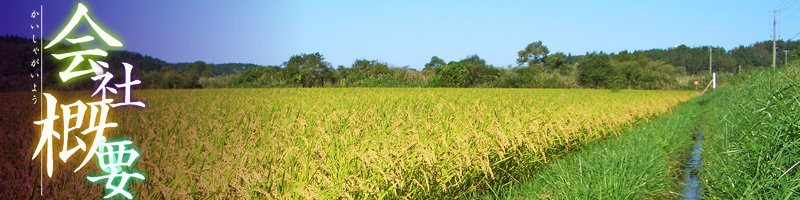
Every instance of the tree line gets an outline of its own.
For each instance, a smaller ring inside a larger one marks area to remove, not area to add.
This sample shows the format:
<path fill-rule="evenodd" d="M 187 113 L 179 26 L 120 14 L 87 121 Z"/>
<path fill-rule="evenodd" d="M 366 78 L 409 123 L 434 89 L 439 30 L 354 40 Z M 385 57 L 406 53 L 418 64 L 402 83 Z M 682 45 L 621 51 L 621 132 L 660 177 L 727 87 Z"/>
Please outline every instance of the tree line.
<path fill-rule="evenodd" d="M 766 41 L 747 46 L 740 46 L 731 50 L 718 47 L 688 47 L 683 45 L 667 49 L 655 49 L 631 52 L 625 51 L 615 53 L 593 52 L 582 55 L 573 55 L 560 52 L 552 53 L 540 40 L 527 45 L 519 51 L 516 65 L 501 67 L 490 65 L 477 55 L 470 55 L 460 60 L 449 62 L 433 55 L 420 71 L 406 67 L 393 67 L 382 61 L 357 59 L 349 67 L 341 66 L 334 68 L 318 53 L 294 55 L 280 66 L 273 66 L 250 68 L 239 73 L 209 79 L 202 84 L 211 87 L 490 87 L 513 88 L 596 88 L 619 89 L 679 89 L 692 88 L 691 83 L 695 80 L 708 80 L 709 48 L 713 56 L 713 71 L 723 74 L 737 73 L 742 69 L 749 70 L 769 67 L 771 63 L 771 44 Z M 777 46 L 795 50 L 790 53 L 778 55 L 778 60 L 794 60 L 800 57 L 800 51 L 796 50 L 800 43 L 791 43 L 780 41 Z"/>
<path fill-rule="evenodd" d="M 189 63 L 168 63 L 159 59 L 129 51 L 110 51 L 104 60 L 110 63 L 128 62 L 135 66 L 134 76 L 142 81 L 142 87 L 148 89 L 261 87 L 489 87 L 512 88 L 596 88 L 619 89 L 680 89 L 690 87 L 687 81 L 707 79 L 709 50 L 713 56 L 713 70 L 720 73 L 737 73 L 741 70 L 768 68 L 771 64 L 772 41 L 759 42 L 748 46 L 743 45 L 730 50 L 710 46 L 692 47 L 682 45 L 672 48 L 616 52 L 618 53 L 588 52 L 583 55 L 575 55 L 559 52 L 551 53 L 543 42 L 535 41 L 518 50 L 516 65 L 500 66 L 489 65 L 477 55 L 469 55 L 460 60 L 446 61 L 434 55 L 421 70 L 405 67 L 397 67 L 378 60 L 357 59 L 348 66 L 339 65 L 334 68 L 319 52 L 294 55 L 280 65 L 265 66 L 243 63 L 211 64 L 200 61 Z M 5 59 L 0 63 L 0 67 L 5 73 L 0 78 L 0 82 L 4 83 L 0 91 L 24 91 L 27 85 L 15 83 L 24 81 L 30 70 L 18 67 L 32 55 L 27 55 L 31 45 L 27 39 L 15 36 L 0 37 L 1 48 Z M 45 61 L 45 72 L 46 86 L 64 90 L 92 89 L 95 83 L 89 80 L 55 84 L 57 79 L 55 71 L 68 63 L 47 57 Z M 795 60 L 800 58 L 799 42 L 778 41 L 778 47 L 793 50 L 789 53 L 778 54 L 779 66 L 786 60 Z M 123 77 L 121 66 L 112 65 L 109 69 L 115 77 Z M 81 49 L 79 45 L 65 45 L 56 48 L 62 51 L 72 51 Z"/>

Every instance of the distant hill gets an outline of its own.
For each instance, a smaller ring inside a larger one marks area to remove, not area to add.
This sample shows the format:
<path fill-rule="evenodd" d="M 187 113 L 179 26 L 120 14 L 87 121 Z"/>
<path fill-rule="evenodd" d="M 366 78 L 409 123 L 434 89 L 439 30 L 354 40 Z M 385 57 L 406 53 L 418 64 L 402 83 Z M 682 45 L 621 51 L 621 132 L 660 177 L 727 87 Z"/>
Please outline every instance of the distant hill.
<path fill-rule="evenodd" d="M 226 75 L 235 74 L 239 72 L 244 71 L 250 68 L 265 67 L 265 66 L 255 64 L 247 63 L 226 63 L 222 64 L 207 64 L 215 66 L 211 71 L 214 76 Z M 176 63 L 170 65 L 171 69 L 175 70 L 179 70 L 184 69 L 191 64 L 195 64 L 199 62 L 205 64 L 204 62 L 200 61 L 192 63 Z"/>
<path fill-rule="evenodd" d="M 40 67 L 31 67 L 30 63 L 41 56 L 34 53 L 32 49 L 40 47 L 38 43 L 33 43 L 30 38 L 6 35 L 0 37 L 0 92 L 21 91 L 30 91 L 34 83 L 39 84 L 39 78 L 35 77 Z M 131 51 L 118 51 L 108 50 L 108 56 L 100 60 L 110 63 L 110 70 L 115 76 L 122 75 L 122 66 L 112 64 L 125 62 L 131 64 L 135 67 L 134 76 L 141 76 L 150 72 L 158 72 L 170 70 L 185 72 L 190 68 L 204 70 L 196 72 L 199 74 L 208 69 L 207 75 L 216 76 L 234 74 L 252 68 L 265 66 L 245 63 L 208 64 L 202 61 L 181 63 L 169 63 L 154 57 Z M 46 87 L 56 87 L 63 89 L 86 89 L 94 84 L 90 81 L 80 81 L 76 83 L 62 84 L 57 76 L 57 69 L 61 70 L 70 64 L 71 59 L 58 60 L 48 55 L 44 56 L 44 80 Z M 47 51 L 67 52 L 81 50 L 80 45 L 56 45 Z M 44 41 L 46 45 L 49 41 Z"/>

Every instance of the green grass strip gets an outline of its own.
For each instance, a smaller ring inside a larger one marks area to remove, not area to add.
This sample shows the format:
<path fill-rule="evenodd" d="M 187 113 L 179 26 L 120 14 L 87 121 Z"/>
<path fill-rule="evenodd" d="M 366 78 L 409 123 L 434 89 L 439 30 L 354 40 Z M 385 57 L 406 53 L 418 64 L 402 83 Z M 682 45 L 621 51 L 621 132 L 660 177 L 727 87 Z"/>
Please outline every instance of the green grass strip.
<path fill-rule="evenodd" d="M 709 99 L 709 128 L 704 147 L 704 163 L 701 182 L 705 199 L 799 199 L 798 189 L 800 185 L 800 131 L 800 71 L 797 60 L 787 68 L 745 74 L 735 77 L 732 83 L 704 97 Z"/>
<path fill-rule="evenodd" d="M 682 103 L 667 114 L 655 118 L 647 123 L 640 124 L 616 137 L 591 142 L 577 152 L 558 159 L 537 171 L 521 183 L 507 188 L 498 195 L 488 195 L 483 198 L 520 199 L 673 199 L 681 196 L 674 191 L 680 191 L 684 163 L 687 157 L 700 121 L 699 117 L 703 106 L 695 99 Z"/>

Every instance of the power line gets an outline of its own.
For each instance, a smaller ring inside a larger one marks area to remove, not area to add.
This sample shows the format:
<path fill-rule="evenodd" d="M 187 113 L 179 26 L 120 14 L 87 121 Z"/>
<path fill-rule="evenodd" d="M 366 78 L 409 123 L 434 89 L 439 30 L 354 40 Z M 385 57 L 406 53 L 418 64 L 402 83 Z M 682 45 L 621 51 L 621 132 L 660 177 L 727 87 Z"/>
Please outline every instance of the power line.
<path fill-rule="evenodd" d="M 782 8 L 781 6 L 785 4 L 788 0 L 786 0 L 782 1 L 777 7 L 776 5 L 776 10 Z"/>
<path fill-rule="evenodd" d="M 796 34 L 791 38 L 788 40 L 790 41 L 799 35 L 800 35 L 800 32 L 799 32 Z"/>
<path fill-rule="evenodd" d="M 785 10 L 790 8 L 795 5 L 796 2 L 797 4 L 797 1 L 795 1 L 791 2 L 792 3 L 786 5 L 786 6 L 783 7 L 786 9 L 779 9 L 781 10 Z"/>
<path fill-rule="evenodd" d="M 796 12 L 798 7 L 796 7 L 794 3 L 798 2 L 796 1 L 795 1 L 783 7 L 786 7 L 783 9 L 778 9 L 781 10 L 788 12 L 787 14 L 789 14 L 787 18 L 788 19 L 794 16 L 794 15 L 798 13 Z"/>
<path fill-rule="evenodd" d="M 797 5 L 800 5 L 800 4 L 795 4 L 799 1 L 792 1 L 789 3 L 784 4 L 786 5 L 781 4 L 783 5 L 781 11 L 783 11 L 784 15 L 780 17 L 781 23 L 780 25 L 782 26 L 784 22 L 783 19 L 790 20 L 794 19 L 793 17 L 797 16 L 800 6 Z M 794 39 L 799 35 L 800 35 L 800 31 L 787 40 L 790 41 Z M 782 29 L 785 30 L 791 30 L 789 29 Z M 783 31 L 778 31 L 781 32 Z"/>

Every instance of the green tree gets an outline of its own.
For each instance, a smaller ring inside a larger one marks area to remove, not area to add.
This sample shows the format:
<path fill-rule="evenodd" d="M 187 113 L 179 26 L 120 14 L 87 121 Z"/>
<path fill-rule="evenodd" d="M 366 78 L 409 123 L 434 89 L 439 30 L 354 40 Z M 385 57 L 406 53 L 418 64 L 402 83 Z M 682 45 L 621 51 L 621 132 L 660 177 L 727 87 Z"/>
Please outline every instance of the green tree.
<path fill-rule="evenodd" d="M 557 53 L 547 56 L 544 60 L 545 60 L 545 64 L 548 69 L 548 70 L 553 71 L 560 69 L 566 62 L 566 55 L 561 52 L 557 52 Z"/>
<path fill-rule="evenodd" d="M 284 64 L 286 71 L 286 78 L 294 81 L 303 87 L 324 86 L 326 82 L 334 82 L 332 70 L 329 63 L 324 61 L 324 57 L 318 52 L 311 54 L 294 55 L 287 61 Z"/>
<path fill-rule="evenodd" d="M 347 68 L 340 67 L 339 72 L 340 76 L 343 78 L 343 84 L 354 84 L 363 81 L 371 79 L 377 79 L 382 77 L 391 75 L 394 73 L 392 69 L 389 68 L 388 64 L 381 62 L 377 60 L 356 59 L 349 69 Z"/>
<path fill-rule="evenodd" d="M 481 59 L 478 55 L 472 55 L 458 62 L 469 70 L 470 77 L 470 83 L 474 85 L 483 84 L 487 84 L 497 79 L 500 75 L 501 70 L 492 66 L 486 64 L 485 60 Z"/>
<path fill-rule="evenodd" d="M 431 81 L 431 85 L 435 87 L 468 87 L 471 82 L 469 69 L 464 65 L 458 62 L 451 62 L 443 67 L 437 68 L 437 73 L 435 77 Z"/>
<path fill-rule="evenodd" d="M 602 53 L 594 53 L 586 55 L 582 61 L 578 63 L 579 83 L 582 85 L 589 87 L 604 87 L 612 89 L 618 89 L 624 84 L 624 80 L 616 71 L 612 66 L 608 55 L 601 52 Z"/>
<path fill-rule="evenodd" d="M 214 64 L 208 64 L 202 72 L 201 75 L 203 77 L 212 77 L 214 76 L 213 71 L 217 70 L 216 69 L 216 65 Z"/>
<path fill-rule="evenodd" d="M 160 88 L 163 89 L 170 89 L 179 88 L 183 85 L 184 78 L 179 72 L 171 70 L 162 70 L 161 77 L 162 75 L 162 79 Z"/>
<path fill-rule="evenodd" d="M 184 73 L 189 74 L 194 74 L 199 76 L 203 71 L 205 71 L 208 65 L 205 62 L 201 61 L 196 61 L 196 62 L 188 64 L 189 65 L 184 66 L 183 71 Z"/>
<path fill-rule="evenodd" d="M 350 66 L 356 73 L 360 73 L 361 77 L 360 78 L 374 77 L 391 74 L 392 71 L 389 69 L 388 64 L 380 62 L 377 60 L 370 60 L 358 59 Z"/>
<path fill-rule="evenodd" d="M 425 64 L 425 66 L 423 70 L 431 70 L 437 67 L 446 65 L 445 61 L 440 58 L 436 56 L 433 56 L 430 61 L 429 63 Z"/>
<path fill-rule="evenodd" d="M 547 47 L 543 45 L 541 41 L 537 41 L 529 44 L 524 49 L 519 51 L 518 54 L 519 58 L 517 60 L 518 65 L 528 64 L 528 66 L 536 66 L 544 63 L 544 58 L 550 53 Z"/>

